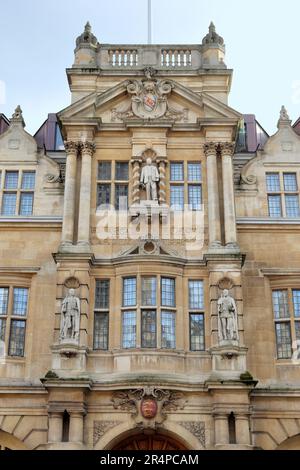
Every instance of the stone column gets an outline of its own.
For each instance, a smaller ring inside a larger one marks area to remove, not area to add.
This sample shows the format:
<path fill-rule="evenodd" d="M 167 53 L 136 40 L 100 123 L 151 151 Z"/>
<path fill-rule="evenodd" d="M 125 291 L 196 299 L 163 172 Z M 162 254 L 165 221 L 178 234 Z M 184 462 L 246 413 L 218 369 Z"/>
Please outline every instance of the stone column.
<path fill-rule="evenodd" d="M 237 444 L 242 445 L 251 445 L 250 429 L 249 424 L 249 418 L 248 414 L 235 414 L 236 435 L 237 443 Z"/>
<path fill-rule="evenodd" d="M 69 442 L 83 442 L 83 422 L 84 416 L 82 412 L 78 411 L 79 412 L 71 412 L 70 415 Z"/>
<path fill-rule="evenodd" d="M 208 198 L 208 207 L 209 229 L 209 245 L 212 249 L 221 247 L 221 230 L 220 215 L 219 192 L 218 182 L 217 159 L 218 144 L 211 142 L 204 145 L 204 151 L 206 156 L 207 176 Z"/>
<path fill-rule="evenodd" d="M 167 163 L 166 159 L 160 159 L 159 161 L 158 159 L 159 167 L 159 174 L 160 178 L 159 187 L 159 201 L 160 205 L 165 205 L 166 203 L 166 167 Z"/>
<path fill-rule="evenodd" d="M 137 158 L 138 159 L 132 159 L 131 162 L 133 166 L 132 187 L 132 203 L 133 205 L 141 203 L 140 202 L 140 187 L 139 189 L 140 183 L 140 167 L 142 160 Z"/>
<path fill-rule="evenodd" d="M 75 205 L 76 177 L 77 165 L 77 159 L 78 145 L 76 142 L 68 141 L 65 143 L 65 147 L 67 156 L 66 161 L 66 174 L 65 181 L 64 204 L 63 218 L 62 237 L 62 245 L 73 245 L 74 229 Z"/>
<path fill-rule="evenodd" d="M 92 162 L 92 157 L 95 151 L 95 144 L 90 142 L 84 142 L 80 144 L 82 159 L 81 171 L 80 192 L 79 208 L 78 229 L 78 244 L 80 245 L 89 246 L 90 230 L 90 223 L 91 201 L 91 184 Z"/>
<path fill-rule="evenodd" d="M 62 442 L 63 426 L 63 414 L 58 412 L 57 413 L 53 413 L 49 414 L 49 418 L 48 441 L 49 442 L 53 443 Z"/>
<path fill-rule="evenodd" d="M 223 188 L 224 212 L 225 238 L 225 243 L 228 248 L 238 249 L 237 240 L 236 220 L 235 205 L 234 188 L 233 171 L 233 167 L 232 160 L 235 148 L 233 143 L 221 143 L 220 148 L 222 160 Z"/>
<path fill-rule="evenodd" d="M 215 428 L 215 445 L 228 445 L 229 443 L 229 431 L 228 418 L 227 414 L 217 414 L 214 416 Z"/>

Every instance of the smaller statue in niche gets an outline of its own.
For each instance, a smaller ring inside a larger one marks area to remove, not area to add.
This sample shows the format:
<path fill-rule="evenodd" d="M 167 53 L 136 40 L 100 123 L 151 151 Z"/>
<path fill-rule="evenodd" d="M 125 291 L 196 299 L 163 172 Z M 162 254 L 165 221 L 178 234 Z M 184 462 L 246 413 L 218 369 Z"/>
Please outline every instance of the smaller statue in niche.
<path fill-rule="evenodd" d="M 142 186 L 146 188 L 147 201 L 158 201 L 157 190 L 157 184 L 160 179 L 157 167 L 152 162 L 152 160 L 149 156 L 146 160 L 146 164 L 143 168 L 141 173 L 140 182 Z"/>
<path fill-rule="evenodd" d="M 219 338 L 220 342 L 228 341 L 235 342 L 239 341 L 238 326 L 238 318 L 237 307 L 234 299 L 229 295 L 229 291 L 225 289 L 222 294 L 218 301 L 218 320 Z"/>
<path fill-rule="evenodd" d="M 70 341 L 74 342 L 79 342 L 80 322 L 80 299 L 75 296 L 75 289 L 69 289 L 68 295 L 64 299 L 62 303 L 61 312 L 61 323 L 60 336 L 61 342 L 65 342 Z"/>

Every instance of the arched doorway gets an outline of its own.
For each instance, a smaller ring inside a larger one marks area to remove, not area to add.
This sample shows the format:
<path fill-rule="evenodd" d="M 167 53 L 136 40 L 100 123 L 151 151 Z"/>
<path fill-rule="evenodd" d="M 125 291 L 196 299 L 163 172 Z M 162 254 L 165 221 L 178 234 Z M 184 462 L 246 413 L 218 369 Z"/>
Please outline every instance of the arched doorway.
<path fill-rule="evenodd" d="M 292 437 L 281 443 L 276 450 L 280 450 L 284 451 L 291 450 L 300 450 L 300 435 L 295 435 L 297 436 Z"/>
<path fill-rule="evenodd" d="M 0 451 L 3 450 L 28 450 L 28 449 L 23 442 L 18 439 L 14 436 L 10 434 L 3 431 L 0 431 Z"/>
<path fill-rule="evenodd" d="M 185 446 L 175 439 L 168 436 L 157 433 L 150 434 L 146 433 L 140 433 L 128 437 L 117 444 L 112 450 L 123 451 L 125 450 L 130 451 L 136 451 L 140 450 L 144 451 L 151 450 L 168 450 L 172 451 L 181 450 L 187 450 Z"/>

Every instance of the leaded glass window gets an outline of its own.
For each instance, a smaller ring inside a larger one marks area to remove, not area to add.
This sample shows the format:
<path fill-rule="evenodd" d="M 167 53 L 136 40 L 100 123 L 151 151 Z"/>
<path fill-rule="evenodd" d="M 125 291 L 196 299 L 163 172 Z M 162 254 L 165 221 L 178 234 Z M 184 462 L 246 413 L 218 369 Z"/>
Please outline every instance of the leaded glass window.
<path fill-rule="evenodd" d="M 132 277 L 128 278 L 124 278 L 123 281 L 123 307 L 128 307 L 135 306 L 137 302 L 136 295 L 136 279 L 135 277 Z"/>
<path fill-rule="evenodd" d="M 175 322 L 176 314 L 173 312 L 166 311 L 162 311 L 161 314 L 161 347 L 164 349 L 175 349 L 176 347 L 176 343 Z"/>
<path fill-rule="evenodd" d="M 194 280 L 190 280 L 189 283 L 189 308 L 195 310 L 203 310 L 204 308 L 204 298 L 203 285 L 203 281 Z"/>
<path fill-rule="evenodd" d="M 134 311 L 124 311 L 122 315 L 122 347 L 125 349 L 131 349 L 136 348 L 136 312 Z"/>
<path fill-rule="evenodd" d="M 142 313 L 141 324 L 141 328 L 142 348 L 156 348 L 156 311 L 154 310 L 143 310 Z"/>
<path fill-rule="evenodd" d="M 170 165 L 170 181 L 173 182 L 182 182 L 184 179 L 184 167 L 182 162 L 172 162 Z"/>
<path fill-rule="evenodd" d="M 109 320 L 109 316 L 108 312 L 95 312 L 94 321 L 94 350 L 107 350 L 108 348 L 108 338 Z"/>
<path fill-rule="evenodd" d="M 142 280 L 142 306 L 154 306 L 157 304 L 156 295 L 156 286 L 157 280 L 156 282 L 156 277 L 143 277 Z"/>
<path fill-rule="evenodd" d="M 190 347 L 191 351 L 195 352 L 200 351 L 204 351 L 205 349 L 205 345 L 204 322 L 204 314 L 192 313 L 190 313 Z"/>
<path fill-rule="evenodd" d="M 175 307 L 175 279 L 171 278 L 163 278 L 165 277 L 161 278 L 161 305 L 165 307 Z"/>

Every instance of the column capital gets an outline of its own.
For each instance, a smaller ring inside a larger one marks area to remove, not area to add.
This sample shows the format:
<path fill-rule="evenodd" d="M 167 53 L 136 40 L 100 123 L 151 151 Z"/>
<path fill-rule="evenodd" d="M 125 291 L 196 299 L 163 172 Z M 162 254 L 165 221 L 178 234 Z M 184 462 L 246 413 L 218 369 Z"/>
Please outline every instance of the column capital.
<path fill-rule="evenodd" d="M 204 152 L 206 157 L 211 156 L 211 155 L 216 156 L 218 151 L 218 148 L 219 144 L 215 142 L 208 142 L 204 144 Z"/>
<path fill-rule="evenodd" d="M 69 140 L 64 142 L 65 149 L 67 156 L 71 154 L 75 154 L 76 155 L 79 148 L 78 142 Z"/>
<path fill-rule="evenodd" d="M 96 150 L 96 146 L 94 142 L 89 141 L 85 141 L 83 142 L 79 142 L 78 144 L 80 148 L 82 154 L 88 155 L 92 157 L 94 154 Z"/>
<path fill-rule="evenodd" d="M 232 157 L 234 155 L 235 147 L 235 143 L 231 142 L 224 142 L 219 144 L 219 148 L 221 153 L 221 156 L 228 156 Z"/>

